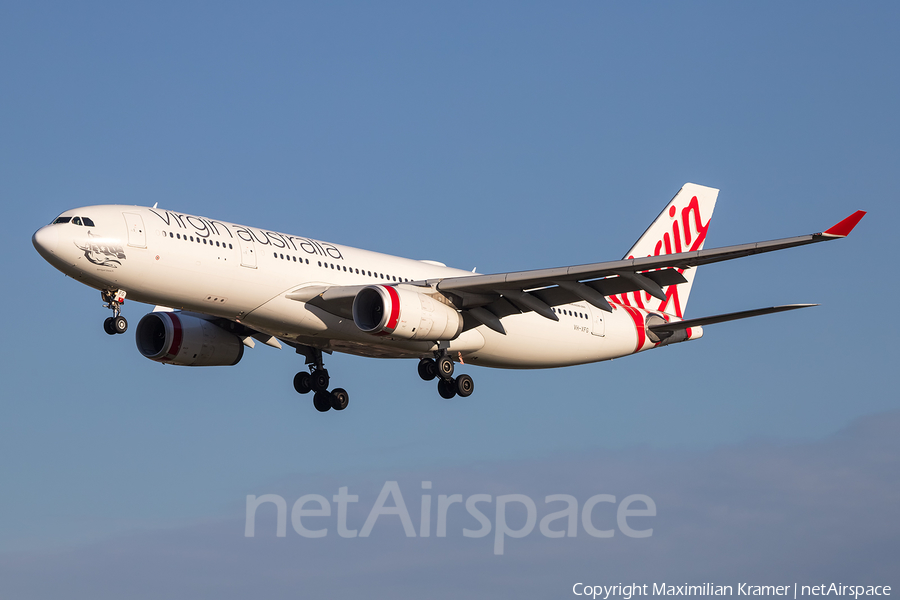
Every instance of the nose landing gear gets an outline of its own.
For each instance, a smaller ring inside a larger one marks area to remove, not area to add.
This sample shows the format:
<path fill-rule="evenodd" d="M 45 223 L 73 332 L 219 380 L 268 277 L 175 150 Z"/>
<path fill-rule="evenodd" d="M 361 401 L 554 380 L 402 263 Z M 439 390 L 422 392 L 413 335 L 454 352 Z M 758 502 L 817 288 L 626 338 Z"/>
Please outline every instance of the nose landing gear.
<path fill-rule="evenodd" d="M 122 290 L 113 291 L 105 290 L 101 292 L 101 298 L 105 303 L 105 307 L 113 311 L 113 316 L 105 319 L 103 326 L 106 333 L 110 335 L 121 334 L 126 333 L 128 326 L 127 320 L 120 313 L 121 305 L 125 300 L 126 292 Z"/>

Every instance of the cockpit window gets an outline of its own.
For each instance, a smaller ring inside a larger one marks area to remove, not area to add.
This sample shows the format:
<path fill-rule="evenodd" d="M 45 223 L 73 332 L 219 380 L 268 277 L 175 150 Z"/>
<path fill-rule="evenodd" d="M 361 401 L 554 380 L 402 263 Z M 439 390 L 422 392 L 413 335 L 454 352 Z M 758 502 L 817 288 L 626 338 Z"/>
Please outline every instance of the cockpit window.
<path fill-rule="evenodd" d="M 81 218 L 77 216 L 72 219 L 72 223 L 75 225 L 77 225 L 81 226 L 82 224 Z"/>
<path fill-rule="evenodd" d="M 65 217 L 61 216 L 59 217 L 53 221 L 53 225 L 54 224 L 68 223 L 71 219 L 71 217 Z"/>
<path fill-rule="evenodd" d="M 86 217 L 82 218 L 82 219 L 84 226 L 92 227 L 96 227 L 95 226 L 94 222 L 89 218 Z"/>

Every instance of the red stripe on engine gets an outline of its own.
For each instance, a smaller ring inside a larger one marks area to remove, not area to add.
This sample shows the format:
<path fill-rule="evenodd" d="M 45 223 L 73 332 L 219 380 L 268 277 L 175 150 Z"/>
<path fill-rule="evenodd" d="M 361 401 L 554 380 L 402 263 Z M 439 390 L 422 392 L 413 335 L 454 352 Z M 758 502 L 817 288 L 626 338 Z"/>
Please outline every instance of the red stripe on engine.
<path fill-rule="evenodd" d="M 391 334 L 396 328 L 399 320 L 400 306 L 399 296 L 395 288 L 388 286 L 383 286 L 388 292 L 391 299 L 391 307 L 390 316 L 384 330 Z"/>
<path fill-rule="evenodd" d="M 178 354 L 180 350 L 183 338 L 182 326 L 181 325 L 180 320 L 175 313 L 162 313 L 169 317 L 173 326 L 173 338 L 172 343 L 166 355 L 166 359 L 174 359 Z"/>

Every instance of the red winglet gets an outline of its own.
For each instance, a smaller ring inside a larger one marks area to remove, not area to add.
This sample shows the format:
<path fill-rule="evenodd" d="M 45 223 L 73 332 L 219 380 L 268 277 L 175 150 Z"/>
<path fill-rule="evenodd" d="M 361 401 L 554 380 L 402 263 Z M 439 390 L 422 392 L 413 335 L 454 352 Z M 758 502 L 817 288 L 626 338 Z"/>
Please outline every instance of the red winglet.
<path fill-rule="evenodd" d="M 836 237 L 846 237 L 854 228 L 865 215 L 866 211 L 859 210 L 854 213 L 822 233 L 825 235 Z"/>

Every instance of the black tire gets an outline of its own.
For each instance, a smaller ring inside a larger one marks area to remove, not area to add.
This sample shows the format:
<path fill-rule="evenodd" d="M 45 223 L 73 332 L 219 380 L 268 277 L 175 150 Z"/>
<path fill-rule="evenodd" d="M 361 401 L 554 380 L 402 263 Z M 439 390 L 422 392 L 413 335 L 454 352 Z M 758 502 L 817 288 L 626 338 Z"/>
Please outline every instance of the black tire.
<path fill-rule="evenodd" d="M 454 364 L 449 356 L 443 356 L 437 360 L 436 364 L 438 375 L 444 379 L 447 380 L 451 379 L 454 371 Z"/>
<path fill-rule="evenodd" d="M 293 383 L 294 388 L 298 393 L 303 394 L 309 393 L 311 390 L 311 375 L 307 372 L 301 371 L 294 376 Z"/>
<path fill-rule="evenodd" d="M 317 391 L 314 396 L 313 401 L 314 407 L 320 412 L 326 412 L 331 409 L 331 394 L 326 391 Z"/>
<path fill-rule="evenodd" d="M 438 381 L 438 391 L 442 398 L 447 399 L 451 399 L 457 394 L 455 380 L 451 378 L 449 379 L 443 379 L 443 378 Z"/>
<path fill-rule="evenodd" d="M 105 332 L 110 335 L 115 335 L 116 333 L 113 323 L 113 317 L 109 317 L 104 320 L 103 327 Z"/>
<path fill-rule="evenodd" d="M 471 376 L 463 374 L 456 378 L 456 393 L 461 397 L 468 397 L 474 392 L 474 382 Z"/>
<path fill-rule="evenodd" d="M 112 319 L 112 328 L 116 334 L 123 334 L 128 330 L 128 325 L 127 320 L 122 316 L 120 315 Z"/>
<path fill-rule="evenodd" d="M 425 381 L 433 381 L 437 375 L 437 367 L 435 361 L 430 358 L 422 358 L 418 365 L 418 373 L 421 379 Z"/>
<path fill-rule="evenodd" d="M 349 400 L 349 394 L 342 388 L 335 388 L 331 393 L 331 408 L 338 411 L 343 410 L 348 406 Z"/>
<path fill-rule="evenodd" d="M 312 390 L 318 392 L 323 391 L 327 391 L 330 382 L 330 378 L 326 369 L 317 369 L 312 372 L 310 385 Z"/>

